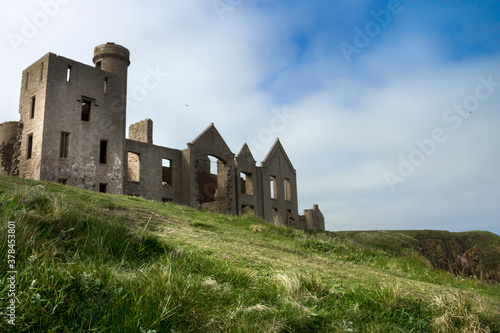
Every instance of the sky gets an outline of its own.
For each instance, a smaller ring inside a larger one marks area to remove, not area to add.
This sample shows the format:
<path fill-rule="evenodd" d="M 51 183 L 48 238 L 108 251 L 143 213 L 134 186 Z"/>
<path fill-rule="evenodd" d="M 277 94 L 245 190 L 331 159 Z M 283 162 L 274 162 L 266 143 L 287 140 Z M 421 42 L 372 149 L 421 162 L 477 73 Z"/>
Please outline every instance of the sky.
<path fill-rule="evenodd" d="M 299 213 L 317 203 L 325 216 L 327 230 L 379 230 L 434 229 L 454 231 L 483 230 L 500 234 L 500 1 L 466 1 L 256 0 L 189 0 L 139 1 L 53 0 L 23 1 L 5 0 L 0 3 L 0 122 L 17 120 L 22 71 L 49 51 L 92 66 L 93 47 L 112 41 L 128 48 L 131 53 L 128 88 L 127 125 L 149 117 L 154 121 L 154 143 L 181 150 L 213 122 L 233 152 L 237 154 L 244 142 L 248 143 L 257 161 L 262 161 L 278 136 L 297 172 Z"/>

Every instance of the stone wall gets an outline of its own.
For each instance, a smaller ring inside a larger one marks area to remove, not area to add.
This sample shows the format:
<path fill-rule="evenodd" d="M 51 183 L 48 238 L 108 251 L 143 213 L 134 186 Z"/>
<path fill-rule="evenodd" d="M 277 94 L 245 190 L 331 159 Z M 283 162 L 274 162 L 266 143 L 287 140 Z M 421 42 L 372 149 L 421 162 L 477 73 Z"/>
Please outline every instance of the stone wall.
<path fill-rule="evenodd" d="M 124 194 L 141 196 L 150 200 L 161 201 L 170 201 L 180 204 L 189 205 L 189 202 L 185 200 L 183 193 L 185 190 L 182 174 L 183 166 L 183 160 L 181 151 L 132 140 L 126 140 L 125 145 L 126 154 L 131 153 L 138 157 L 133 159 L 134 165 L 128 165 L 131 159 L 127 159 L 126 173 L 125 176 Z M 162 163 L 166 159 L 170 167 L 165 170 Z M 169 176 L 170 182 L 165 182 L 163 177 L 166 172 Z"/>
<path fill-rule="evenodd" d="M 256 162 L 247 144 L 245 143 L 236 157 L 237 177 L 239 181 L 237 183 L 237 193 L 239 204 L 238 210 L 239 214 L 251 214 L 259 217 L 264 218 L 264 212 L 262 208 L 262 181 L 260 171 L 256 166 Z"/>
<path fill-rule="evenodd" d="M 19 147 L 17 147 L 16 160 L 18 169 L 13 173 L 17 173 L 20 177 L 37 180 L 46 180 L 41 177 L 42 155 L 42 150 L 44 141 L 45 111 L 47 92 L 49 59 L 54 55 L 49 53 L 27 68 L 23 71 L 22 78 L 19 108 L 21 127 L 21 139 Z"/>
<path fill-rule="evenodd" d="M 14 154 L 16 147 L 19 122 L 13 122 L 7 122 L 0 124 L 0 175 L 10 175 L 12 171 L 13 165 L 13 160 Z"/>
<path fill-rule="evenodd" d="M 296 228 L 303 229 L 321 230 L 325 230 L 325 224 L 324 217 L 322 213 L 319 208 L 319 206 L 315 204 L 312 209 L 308 209 L 304 210 L 304 215 L 299 215 L 298 222 L 295 226 Z"/>
<path fill-rule="evenodd" d="M 130 125 L 129 128 L 129 139 L 131 140 L 138 141 L 146 143 L 153 144 L 153 123 L 151 119 L 146 119 L 141 121 L 140 121 Z"/>
<path fill-rule="evenodd" d="M 262 206 L 265 220 L 284 226 L 295 226 L 298 220 L 298 205 L 296 181 L 296 172 L 279 140 L 276 141 L 263 162 L 262 161 L 260 169 L 262 182 Z"/>
<path fill-rule="evenodd" d="M 119 194 L 123 194 L 124 170 L 124 149 L 126 118 L 126 105 L 120 100 L 126 93 L 126 66 L 123 72 L 111 72 L 56 55 L 50 54 L 48 58 L 47 75 L 47 86 L 45 98 L 44 121 L 43 144 L 40 179 L 58 182 L 91 190 Z M 66 153 L 62 153 L 63 141 L 66 141 Z"/>

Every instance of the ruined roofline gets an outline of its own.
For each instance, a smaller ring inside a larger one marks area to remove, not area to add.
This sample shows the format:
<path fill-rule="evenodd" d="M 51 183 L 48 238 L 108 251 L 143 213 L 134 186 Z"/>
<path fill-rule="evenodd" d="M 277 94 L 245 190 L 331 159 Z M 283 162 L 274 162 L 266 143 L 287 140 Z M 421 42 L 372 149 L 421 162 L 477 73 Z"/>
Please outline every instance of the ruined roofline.
<path fill-rule="evenodd" d="M 94 56 L 92 60 L 94 64 L 100 60 L 104 58 L 110 57 L 119 59 L 125 61 L 128 67 L 131 63 L 130 58 L 130 51 L 122 45 L 117 44 L 113 42 L 106 42 L 108 43 L 99 45 L 94 48 Z"/>
<path fill-rule="evenodd" d="M 0 126 L 7 125 L 18 125 L 19 123 L 19 121 L 6 121 L 1 123 L 0 122 Z"/>
<path fill-rule="evenodd" d="M 290 160 L 288 156 L 279 139 L 280 138 L 277 138 L 265 158 L 261 163 L 261 167 L 267 167 L 273 158 L 273 157 L 277 152 L 280 149 L 284 157 L 290 168 L 296 176 L 296 170 Z"/>
<path fill-rule="evenodd" d="M 64 60 L 68 61 L 68 63 L 81 66 L 84 66 L 105 72 L 107 76 L 108 75 L 119 77 L 119 76 L 111 72 L 109 72 L 96 68 L 94 63 L 90 64 L 79 61 L 51 52 L 47 52 L 47 53 L 40 57 L 36 60 L 33 62 L 27 67 L 22 70 L 23 75 L 27 72 L 31 70 L 35 66 L 43 59 L 48 57 L 49 59 L 51 58 L 55 58 L 59 60 Z M 113 54 L 107 54 L 106 52 L 105 56 L 113 56 Z M 95 56 L 92 58 L 92 62 L 94 60 Z M 123 60 L 123 57 L 119 57 L 122 58 Z"/>
<path fill-rule="evenodd" d="M 285 158 L 285 159 L 293 173 L 296 175 L 296 171 L 280 141 L 279 138 L 277 138 L 267 154 L 264 160 L 260 163 L 261 167 L 266 167 L 270 162 L 279 149 Z M 219 134 L 226 145 L 230 153 L 234 155 L 225 141 L 222 137 L 213 122 L 191 142 L 187 143 L 188 148 L 195 144 L 198 141 L 211 129 L 213 129 Z M 256 162 L 250 149 L 245 142 L 240 150 L 240 151 L 236 157 L 238 157 L 243 152 L 245 147 L 250 153 L 253 161 Z"/>
<path fill-rule="evenodd" d="M 291 163 L 278 137 L 275 142 L 271 148 L 266 156 L 263 162 L 261 162 L 261 166 L 265 166 L 272 158 L 279 148 L 281 150 L 287 162 L 290 166 L 294 174 L 296 174 L 296 170 Z M 215 130 L 219 135 L 225 143 L 230 154 L 234 155 L 220 133 L 215 126 L 214 123 L 210 123 L 210 125 L 198 135 L 195 139 L 190 142 L 186 144 L 188 148 L 196 144 L 197 142 L 202 140 L 204 135 L 211 130 Z M 240 150 L 236 156 L 235 154 L 235 159 L 241 158 L 244 152 L 247 151 L 250 155 L 251 160 L 256 164 L 258 164 L 253 156 L 252 152 L 247 143 L 245 142 L 242 146 Z M 150 143 L 144 142 L 130 138 L 130 132 L 129 137 L 125 139 L 129 141 L 140 142 L 156 147 L 171 149 L 181 151 L 180 149 L 173 148 L 161 145 Z M 130 126 L 136 125 L 142 122 L 147 121 L 153 121 L 149 118 L 140 121 L 138 121 L 128 126 L 130 131 Z"/>
<path fill-rule="evenodd" d="M 194 145 L 196 141 L 200 140 L 202 136 L 212 128 L 215 128 L 215 126 L 213 122 L 198 135 L 195 139 L 190 142 L 189 142 L 186 144 L 189 148 L 192 145 Z"/>
<path fill-rule="evenodd" d="M 47 57 L 49 57 L 53 56 L 57 57 L 58 55 L 51 52 L 49 52 L 40 57 L 29 65 L 29 66 L 23 69 L 22 71 L 23 77 L 25 73 L 29 71 L 35 66 L 43 59 Z"/>
<path fill-rule="evenodd" d="M 164 148 L 176 151 L 182 151 L 179 149 L 177 149 L 164 146 L 158 145 L 153 143 L 149 143 L 141 141 L 134 140 L 129 138 L 125 138 L 125 141 L 131 142 L 135 144 L 139 144 L 143 146 L 147 146 L 159 148 Z"/>
<path fill-rule="evenodd" d="M 286 153 L 278 137 L 277 138 L 265 158 L 261 163 L 261 167 L 265 167 L 272 159 L 275 153 L 279 150 L 281 150 L 286 160 L 294 174 L 296 174 L 296 170 L 293 166 Z M 202 138 L 209 130 L 213 129 L 222 137 L 213 122 L 191 142 L 187 143 L 188 148 L 193 145 L 198 141 L 202 139 Z M 247 148 L 251 155 L 253 160 L 256 162 L 251 151 L 245 142 L 240 150 L 240 151 L 236 157 L 238 157 L 243 152 L 245 147 Z M 229 150 L 230 153 L 234 155 L 227 144 L 223 138 L 223 140 Z"/>
<path fill-rule="evenodd" d="M 211 132 L 212 132 L 212 136 L 215 132 L 218 138 L 224 146 L 223 150 L 224 154 L 231 155 L 233 160 L 235 155 L 227 144 L 223 137 L 215 126 L 212 122 L 208 127 L 191 142 L 187 144 L 188 148 L 190 148 L 193 146 L 204 146 L 204 137 Z M 212 137 L 212 143 L 213 145 L 213 140 L 217 138 L 213 135 Z M 220 158 L 220 156 L 215 156 L 214 154 L 215 157 Z"/>
<path fill-rule="evenodd" d="M 98 70 L 95 66 L 68 58 L 57 54 L 52 52 L 48 52 L 38 59 L 32 63 L 22 71 L 22 73 L 23 77 L 26 73 L 31 71 L 35 67 L 39 64 L 39 62 L 46 58 L 51 59 L 57 59 L 57 61 L 67 61 L 69 65 L 70 64 L 72 65 L 83 66 L 94 69 L 94 70 Z M 112 73 L 110 73 L 106 72 L 106 75 L 109 75 L 118 77 L 118 76 Z M 49 64 L 47 64 L 47 67 L 49 67 Z"/>
<path fill-rule="evenodd" d="M 245 142 L 241 148 L 239 152 L 236 156 L 236 158 L 238 158 L 242 156 L 245 151 L 248 151 L 253 162 L 256 163 L 256 162 L 255 158 L 254 158 L 252 153 L 246 142 Z"/>

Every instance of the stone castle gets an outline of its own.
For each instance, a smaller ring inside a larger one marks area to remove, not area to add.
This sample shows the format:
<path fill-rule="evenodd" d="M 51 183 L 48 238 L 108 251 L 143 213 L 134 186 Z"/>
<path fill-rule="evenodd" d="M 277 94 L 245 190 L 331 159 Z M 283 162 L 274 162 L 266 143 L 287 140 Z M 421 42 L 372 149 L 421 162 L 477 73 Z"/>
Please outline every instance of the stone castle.
<path fill-rule="evenodd" d="M 0 174 L 60 183 L 95 191 L 138 196 L 157 201 L 169 201 L 199 209 L 228 214 L 253 214 L 271 223 L 298 228 L 324 230 L 324 217 L 316 204 L 299 216 L 297 191 L 296 172 L 280 141 L 276 140 L 263 162 L 258 167 L 249 148 L 245 143 L 237 155 L 231 151 L 214 125 L 209 126 L 182 151 L 153 144 L 153 124 L 149 118 L 129 126 L 129 139 L 126 138 L 126 108 L 127 72 L 130 61 L 129 50 L 112 42 L 94 47 L 93 67 L 49 52 L 23 71 L 19 108 L 20 120 L 0 124 Z"/>

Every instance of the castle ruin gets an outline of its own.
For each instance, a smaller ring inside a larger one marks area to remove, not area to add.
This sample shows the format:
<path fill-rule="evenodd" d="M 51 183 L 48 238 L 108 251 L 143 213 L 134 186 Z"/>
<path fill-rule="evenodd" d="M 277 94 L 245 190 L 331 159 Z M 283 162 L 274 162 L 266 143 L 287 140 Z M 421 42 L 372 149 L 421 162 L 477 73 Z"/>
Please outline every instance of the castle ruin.
<path fill-rule="evenodd" d="M 94 47 L 93 67 L 52 53 L 47 54 L 23 71 L 19 108 L 20 120 L 0 124 L 0 174 L 36 180 L 50 181 L 100 192 L 140 196 L 150 200 L 176 203 L 198 209 L 228 214 L 252 214 L 274 224 L 304 229 L 325 229 L 324 217 L 316 204 L 299 216 L 297 191 L 296 172 L 279 140 L 275 142 L 263 162 L 258 167 L 249 148 L 245 143 L 237 155 L 231 151 L 214 125 L 209 126 L 182 151 L 153 144 L 153 123 L 149 118 L 129 126 L 129 139 L 126 138 L 126 111 L 127 73 L 130 62 L 129 50 L 113 42 Z"/>

